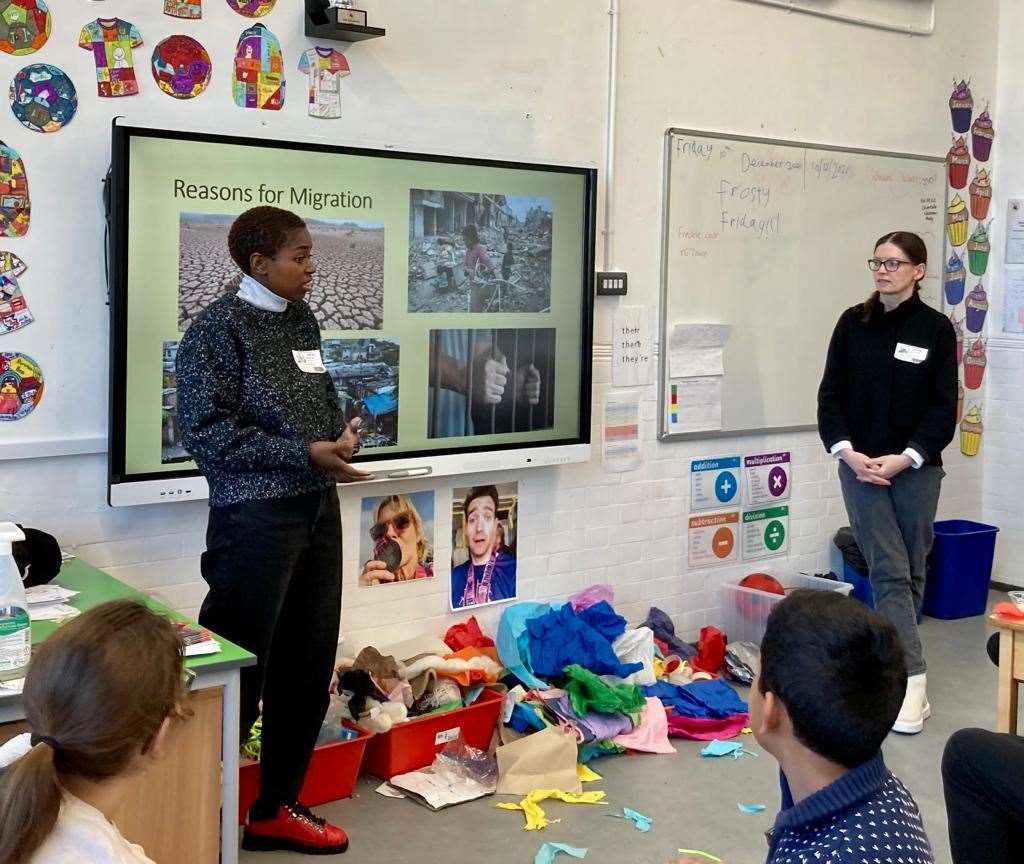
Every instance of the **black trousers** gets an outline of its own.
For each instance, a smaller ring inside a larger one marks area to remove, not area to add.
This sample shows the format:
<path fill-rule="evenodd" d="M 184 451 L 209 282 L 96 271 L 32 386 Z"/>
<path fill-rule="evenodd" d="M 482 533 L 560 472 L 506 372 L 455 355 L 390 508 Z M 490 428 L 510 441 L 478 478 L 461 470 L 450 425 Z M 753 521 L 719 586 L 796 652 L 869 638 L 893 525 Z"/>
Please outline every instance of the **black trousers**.
<path fill-rule="evenodd" d="M 256 655 L 257 665 L 241 670 L 240 728 L 243 741 L 263 704 L 260 799 L 255 810 L 272 814 L 279 805 L 296 801 L 327 708 L 339 633 L 341 601 L 341 525 L 337 490 L 333 488 L 295 497 L 242 503 L 210 509 L 206 551 L 201 558 L 201 571 L 210 588 L 199 615 L 200 623 Z"/>
<path fill-rule="evenodd" d="M 995 733 L 979 729 L 963 729 L 954 734 L 946 745 L 942 763 L 942 771 L 953 864 L 1010 864 L 1021 859 L 1021 837 L 1024 830 L 1024 786 L 1020 783 L 1024 773 L 1024 740 L 1016 735 Z"/>

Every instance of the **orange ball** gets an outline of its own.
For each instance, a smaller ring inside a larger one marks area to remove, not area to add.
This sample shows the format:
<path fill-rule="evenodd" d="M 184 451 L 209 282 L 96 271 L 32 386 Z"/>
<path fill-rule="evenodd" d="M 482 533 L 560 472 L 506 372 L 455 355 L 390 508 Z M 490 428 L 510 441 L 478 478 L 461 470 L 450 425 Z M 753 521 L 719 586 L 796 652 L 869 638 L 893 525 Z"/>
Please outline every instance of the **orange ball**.
<path fill-rule="evenodd" d="M 742 587 L 780 595 L 784 595 L 785 591 L 782 585 L 775 578 L 768 574 L 764 573 L 752 573 L 743 579 L 739 584 Z"/>

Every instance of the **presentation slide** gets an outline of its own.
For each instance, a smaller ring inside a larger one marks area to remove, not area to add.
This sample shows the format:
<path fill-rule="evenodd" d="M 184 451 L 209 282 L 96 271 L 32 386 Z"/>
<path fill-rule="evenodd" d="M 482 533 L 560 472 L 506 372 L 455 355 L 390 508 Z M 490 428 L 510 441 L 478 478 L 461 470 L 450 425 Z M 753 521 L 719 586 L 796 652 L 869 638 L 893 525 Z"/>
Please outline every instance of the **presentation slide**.
<path fill-rule="evenodd" d="M 227 235 L 234 217 L 252 206 L 271 205 L 292 210 L 308 222 L 317 272 L 308 302 L 321 326 L 324 361 L 347 417 L 362 417 L 365 433 L 362 460 L 579 441 L 584 321 L 583 309 L 589 192 L 587 171 L 388 155 L 374 151 L 342 151 L 276 142 L 274 146 L 202 136 L 166 137 L 159 132 L 133 129 L 128 140 L 124 395 L 124 477 L 195 470 L 182 442 L 176 407 L 175 357 L 181 337 L 209 304 L 225 293 L 237 291 L 241 273 L 228 254 Z"/>

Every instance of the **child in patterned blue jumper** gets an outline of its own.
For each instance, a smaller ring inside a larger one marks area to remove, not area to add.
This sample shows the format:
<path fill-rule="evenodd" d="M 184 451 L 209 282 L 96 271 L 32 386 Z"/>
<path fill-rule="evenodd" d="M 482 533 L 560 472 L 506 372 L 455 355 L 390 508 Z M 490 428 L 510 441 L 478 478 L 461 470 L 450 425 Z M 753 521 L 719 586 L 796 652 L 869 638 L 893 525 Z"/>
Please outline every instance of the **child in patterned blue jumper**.
<path fill-rule="evenodd" d="M 908 789 L 886 768 L 880 748 L 902 706 L 907 680 L 904 652 L 896 630 L 888 620 L 854 600 L 832 592 L 796 591 L 777 605 L 770 616 L 761 649 L 763 666 L 750 692 L 750 724 L 759 743 L 778 760 L 781 769 L 782 808 L 769 835 L 768 864 L 871 864 L 890 861 L 905 864 L 933 864 L 934 859 L 918 809 Z"/>

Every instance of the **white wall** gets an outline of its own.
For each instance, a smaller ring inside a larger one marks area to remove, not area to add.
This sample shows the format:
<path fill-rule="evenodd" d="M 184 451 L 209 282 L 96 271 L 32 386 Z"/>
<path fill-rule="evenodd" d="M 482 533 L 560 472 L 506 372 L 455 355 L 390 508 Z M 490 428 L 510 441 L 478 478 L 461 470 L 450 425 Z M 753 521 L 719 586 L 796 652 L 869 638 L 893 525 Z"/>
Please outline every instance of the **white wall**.
<path fill-rule="evenodd" d="M 994 195 L 990 217 L 994 217 L 990 313 L 992 317 L 986 374 L 987 394 L 986 430 L 983 439 L 984 461 L 984 521 L 1000 527 L 994 576 L 997 580 L 1024 587 L 1024 574 L 1019 565 L 1024 549 L 1024 513 L 1020 505 L 1020 491 L 1024 484 L 1024 382 L 1024 334 L 1002 334 L 1004 305 L 1006 211 L 1008 198 L 1024 197 L 1024 166 L 1018 156 L 1024 143 L 1024 94 L 1020 85 L 1024 64 L 1014 37 L 1024 26 L 1024 5 L 1014 0 L 1003 0 L 1000 14 L 997 113 L 993 115 L 997 131 L 994 143 L 995 176 L 993 182 Z"/>
<path fill-rule="evenodd" d="M 156 92 L 142 62 L 144 96 L 98 105 L 89 58 L 68 35 L 98 8 L 90 5 L 75 23 L 57 31 L 38 59 L 67 68 L 80 88 L 81 116 L 57 136 L 70 156 L 51 166 L 57 184 L 84 184 L 82 216 L 59 233 L 66 247 L 55 257 L 65 280 L 23 280 L 37 306 L 61 322 L 51 341 L 32 346 L 44 363 L 52 345 L 74 346 L 76 357 L 104 358 L 107 334 L 97 265 L 72 284 L 74 268 L 99 257 L 99 214 L 94 192 L 106 163 L 106 119 L 114 114 L 177 126 L 199 125 L 258 135 L 262 128 L 337 135 L 337 141 L 596 164 L 604 158 L 608 15 L 602 0 L 487 2 L 451 0 L 411 4 L 380 0 L 371 5 L 373 21 L 387 27 L 389 36 L 347 50 L 354 74 L 345 82 L 345 119 L 330 127 L 305 120 L 301 79 L 290 68 L 306 45 L 290 2 L 280 2 L 265 23 L 281 37 L 290 74 L 287 108 L 280 116 L 234 108 L 226 88 L 231 49 L 245 22 L 220 3 L 206 2 L 202 25 L 179 24 L 158 14 L 129 12 L 128 0 L 109 0 L 101 11 L 135 21 L 150 48 L 168 32 L 195 32 L 212 51 L 216 68 L 211 90 L 195 103 L 177 103 Z M 662 134 L 668 125 L 913 152 L 942 153 L 948 145 L 948 93 L 953 75 L 971 74 L 975 93 L 995 91 L 996 0 L 980 2 L 969 27 L 961 27 L 960 3 L 939 0 L 937 34 L 921 39 L 836 23 L 733 0 L 625 0 L 622 5 L 612 266 L 630 271 L 630 303 L 657 303 Z M 519 473 L 520 541 L 521 596 L 553 600 L 593 582 L 612 582 L 625 615 L 640 619 L 652 603 L 671 613 L 688 638 L 716 618 L 717 586 L 744 573 L 743 567 L 687 572 L 684 526 L 688 505 L 688 458 L 785 446 L 795 458 L 791 557 L 772 566 L 779 571 L 827 567 L 830 536 L 845 520 L 834 473 L 814 434 L 662 445 L 654 440 L 655 396 L 651 386 L 644 402 L 645 465 L 626 475 L 606 475 L 599 464 Z M 0 477 L 0 514 L 51 530 L 86 559 L 194 614 L 205 592 L 197 571 L 206 506 L 190 503 L 112 511 L 105 506 L 104 457 L 88 455 L 5 462 Z M 355 589 L 358 495 L 345 492 L 346 534 L 345 637 L 359 643 L 420 630 L 437 631 L 447 625 L 445 583 L 366 591 Z M 965 462 L 952 447 L 941 513 L 977 518 L 981 516 L 981 462 Z M 608 386 L 610 321 L 617 301 L 600 299 L 597 310 L 595 419 Z M 73 414 L 53 427 L 66 435 L 94 433 L 106 379 L 96 371 L 77 422 Z M 0 113 L 0 136 L 19 146 L 27 158 L 45 144 Z M 78 320 L 59 305 L 72 285 L 91 298 Z M 438 487 L 438 554 L 443 561 L 449 489 Z M 78 373 L 63 361 L 46 366 L 53 386 Z"/>

